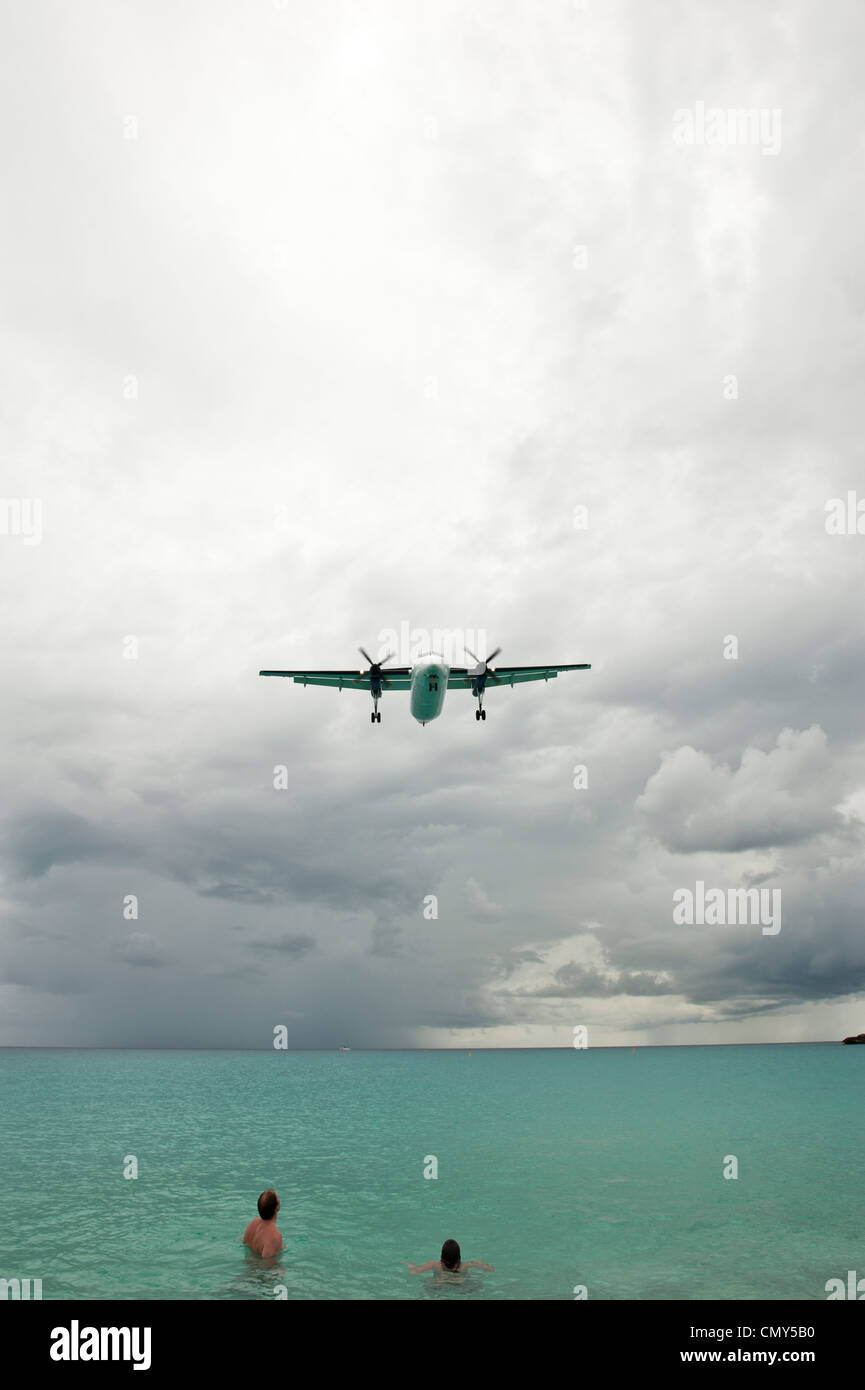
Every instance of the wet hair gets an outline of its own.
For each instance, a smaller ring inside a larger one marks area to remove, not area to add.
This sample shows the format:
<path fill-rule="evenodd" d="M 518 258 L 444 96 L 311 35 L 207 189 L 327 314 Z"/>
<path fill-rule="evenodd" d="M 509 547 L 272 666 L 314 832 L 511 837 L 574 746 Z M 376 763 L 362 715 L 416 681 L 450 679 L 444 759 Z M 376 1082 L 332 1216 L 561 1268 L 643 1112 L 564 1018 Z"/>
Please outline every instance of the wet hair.
<path fill-rule="evenodd" d="M 457 1269 L 461 1261 L 461 1253 L 459 1244 L 453 1239 L 449 1239 L 444 1242 L 441 1252 L 441 1263 L 446 1269 L 453 1270 Z"/>
<path fill-rule="evenodd" d="M 276 1212 L 278 1203 L 278 1199 L 276 1194 L 272 1189 L 268 1189 L 259 1196 L 258 1203 L 258 1210 L 260 1217 L 264 1220 L 269 1220 L 273 1218 Z"/>

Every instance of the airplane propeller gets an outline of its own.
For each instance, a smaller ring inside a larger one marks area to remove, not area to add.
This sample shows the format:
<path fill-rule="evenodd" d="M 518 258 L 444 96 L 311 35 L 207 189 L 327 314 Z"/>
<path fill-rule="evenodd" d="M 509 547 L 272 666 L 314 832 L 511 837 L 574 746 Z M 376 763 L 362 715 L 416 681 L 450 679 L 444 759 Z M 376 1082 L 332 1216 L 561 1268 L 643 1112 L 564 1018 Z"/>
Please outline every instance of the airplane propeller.
<path fill-rule="evenodd" d="M 379 661 L 375 662 L 363 648 L 359 646 L 358 651 L 362 654 L 369 664 L 369 669 L 361 674 L 368 676 L 373 680 L 381 680 L 383 677 L 382 669 L 383 665 L 394 657 L 395 653 L 389 653 Z"/>
<path fill-rule="evenodd" d="M 488 679 L 495 683 L 499 683 L 499 679 L 489 664 L 501 651 L 501 647 L 497 648 L 482 661 L 476 654 L 466 647 L 465 649 L 468 655 L 472 657 L 477 664 L 474 670 L 468 674 L 478 679 Z"/>

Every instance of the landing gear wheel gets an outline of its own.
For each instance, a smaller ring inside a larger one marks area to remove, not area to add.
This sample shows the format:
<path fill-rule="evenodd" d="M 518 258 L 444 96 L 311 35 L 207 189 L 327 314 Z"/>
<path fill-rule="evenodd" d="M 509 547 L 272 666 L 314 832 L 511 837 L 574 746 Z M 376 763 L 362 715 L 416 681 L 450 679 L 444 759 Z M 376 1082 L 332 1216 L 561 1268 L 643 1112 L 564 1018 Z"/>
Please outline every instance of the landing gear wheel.
<path fill-rule="evenodd" d="M 476 709 L 475 714 L 476 721 L 479 721 L 481 717 L 481 711 Z"/>
<path fill-rule="evenodd" d="M 371 719 L 371 723 L 375 723 L 376 721 L 376 716 L 375 712 L 372 712 L 370 717 Z"/>
<path fill-rule="evenodd" d="M 480 716 L 482 720 L 486 720 L 486 712 L 487 711 L 484 710 L 480 711 Z"/>

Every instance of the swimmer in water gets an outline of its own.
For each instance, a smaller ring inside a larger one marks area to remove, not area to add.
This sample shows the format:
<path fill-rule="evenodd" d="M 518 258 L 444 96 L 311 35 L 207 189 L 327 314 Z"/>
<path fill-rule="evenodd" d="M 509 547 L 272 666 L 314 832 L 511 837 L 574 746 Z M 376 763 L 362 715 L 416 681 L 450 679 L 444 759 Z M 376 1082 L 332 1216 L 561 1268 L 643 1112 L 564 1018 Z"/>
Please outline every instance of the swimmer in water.
<path fill-rule="evenodd" d="M 280 1203 L 276 1193 L 271 1188 L 259 1195 L 258 1204 L 259 1217 L 252 1220 L 247 1227 L 242 1240 L 255 1253 L 263 1257 L 273 1256 L 284 1248 L 282 1237 L 276 1226 L 276 1216 L 280 1208 Z"/>
<path fill-rule="evenodd" d="M 442 1247 L 440 1260 L 428 1262 L 420 1266 L 415 1266 L 411 1262 L 407 1262 L 411 1274 L 419 1274 L 432 1270 L 442 1273 L 464 1273 L 471 1268 L 475 1268 L 490 1272 L 495 1272 L 493 1267 L 476 1260 L 465 1262 L 461 1261 L 461 1253 L 459 1244 L 454 1239 L 447 1239 Z"/>

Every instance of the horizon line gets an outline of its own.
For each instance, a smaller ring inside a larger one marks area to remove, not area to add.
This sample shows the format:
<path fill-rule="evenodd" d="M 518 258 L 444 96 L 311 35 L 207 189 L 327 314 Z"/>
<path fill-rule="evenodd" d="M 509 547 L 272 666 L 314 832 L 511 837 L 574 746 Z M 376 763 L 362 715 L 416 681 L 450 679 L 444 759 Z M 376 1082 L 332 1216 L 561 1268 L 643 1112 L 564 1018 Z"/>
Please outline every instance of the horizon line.
<path fill-rule="evenodd" d="M 572 1045 L 499 1046 L 467 1045 L 443 1047 L 377 1047 L 349 1046 L 347 1050 L 354 1052 L 447 1052 L 566 1051 L 630 1050 L 707 1047 L 774 1046 L 843 1045 L 844 1039 L 772 1040 L 714 1043 L 668 1043 L 602 1044 L 577 1048 Z M 0 1043 L 0 1051 L 25 1050 L 66 1051 L 158 1051 L 227 1052 L 262 1053 L 279 1052 L 303 1053 L 307 1052 L 326 1053 L 344 1051 L 342 1046 L 281 1048 L 265 1047 L 159 1045 L 80 1044 L 58 1045 Z"/>

